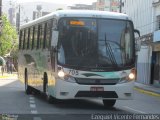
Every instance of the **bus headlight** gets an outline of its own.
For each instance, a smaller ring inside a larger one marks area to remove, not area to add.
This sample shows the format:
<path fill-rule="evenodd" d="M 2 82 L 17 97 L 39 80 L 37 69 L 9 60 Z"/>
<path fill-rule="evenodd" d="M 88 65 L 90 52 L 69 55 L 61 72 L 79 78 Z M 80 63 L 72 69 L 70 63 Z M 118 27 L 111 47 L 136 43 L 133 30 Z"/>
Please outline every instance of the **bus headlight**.
<path fill-rule="evenodd" d="M 119 80 L 118 84 L 125 83 L 135 80 L 136 76 L 136 70 L 135 69 L 131 69 L 130 73 L 128 74 L 124 72 L 123 71 L 123 76 L 125 77 L 123 77 Z"/>
<path fill-rule="evenodd" d="M 132 69 L 131 70 L 129 76 L 128 75 L 129 80 L 135 80 L 136 78 L 136 69 L 134 68 Z"/>
<path fill-rule="evenodd" d="M 130 73 L 128 77 L 129 77 L 130 81 L 131 80 L 135 79 L 135 74 L 134 73 Z"/>
<path fill-rule="evenodd" d="M 58 73 L 58 75 L 60 78 L 64 78 L 65 74 L 61 69 Z"/>
<path fill-rule="evenodd" d="M 75 78 L 67 74 L 65 74 L 65 72 L 61 70 L 58 72 L 58 76 L 63 80 L 69 82 L 75 83 L 76 82 Z"/>
<path fill-rule="evenodd" d="M 132 73 L 131 72 L 128 76 L 124 77 L 119 80 L 118 84 L 126 83 L 131 81 L 135 79 L 135 75 Z"/>

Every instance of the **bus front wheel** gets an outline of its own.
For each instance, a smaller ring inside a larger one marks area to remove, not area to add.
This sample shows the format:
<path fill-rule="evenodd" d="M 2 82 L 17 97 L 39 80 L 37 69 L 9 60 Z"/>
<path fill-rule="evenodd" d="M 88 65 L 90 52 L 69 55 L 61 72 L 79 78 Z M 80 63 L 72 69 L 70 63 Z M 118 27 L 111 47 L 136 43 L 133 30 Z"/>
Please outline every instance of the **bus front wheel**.
<path fill-rule="evenodd" d="M 48 77 L 46 73 L 45 72 L 44 77 L 43 90 L 45 94 L 46 98 L 46 99 L 48 102 L 49 103 L 53 103 L 53 99 L 51 95 L 49 94 L 48 87 Z"/>
<path fill-rule="evenodd" d="M 111 108 L 115 105 L 116 101 L 117 100 L 111 99 L 112 100 L 109 99 L 107 100 L 103 100 L 103 103 L 106 108 Z"/>
<path fill-rule="evenodd" d="M 46 100 L 49 102 L 47 103 L 52 103 L 52 98 L 50 94 L 49 96 L 48 89 L 48 84 L 46 82 L 45 86 L 45 90 Z"/>

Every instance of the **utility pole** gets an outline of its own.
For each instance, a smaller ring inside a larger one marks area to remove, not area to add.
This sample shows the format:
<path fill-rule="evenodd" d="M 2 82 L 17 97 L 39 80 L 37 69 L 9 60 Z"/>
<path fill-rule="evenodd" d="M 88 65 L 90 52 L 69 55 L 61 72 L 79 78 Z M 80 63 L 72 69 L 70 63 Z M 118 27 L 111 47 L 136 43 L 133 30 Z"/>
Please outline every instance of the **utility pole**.
<path fill-rule="evenodd" d="M 16 15 L 16 25 L 18 33 L 19 33 L 20 25 L 20 7 L 21 7 L 19 3 L 18 7 L 18 11 Z"/>

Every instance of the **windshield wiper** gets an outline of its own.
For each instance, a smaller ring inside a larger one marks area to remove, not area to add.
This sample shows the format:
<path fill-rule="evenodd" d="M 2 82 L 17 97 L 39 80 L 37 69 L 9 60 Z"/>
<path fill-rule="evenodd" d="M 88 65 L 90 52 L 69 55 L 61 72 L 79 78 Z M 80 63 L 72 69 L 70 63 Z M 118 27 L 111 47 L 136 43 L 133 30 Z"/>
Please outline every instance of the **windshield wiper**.
<path fill-rule="evenodd" d="M 108 53 L 111 63 L 117 67 L 118 66 L 114 55 L 112 49 L 112 48 L 109 42 L 107 42 L 107 37 L 105 32 L 105 38 L 106 52 Z"/>

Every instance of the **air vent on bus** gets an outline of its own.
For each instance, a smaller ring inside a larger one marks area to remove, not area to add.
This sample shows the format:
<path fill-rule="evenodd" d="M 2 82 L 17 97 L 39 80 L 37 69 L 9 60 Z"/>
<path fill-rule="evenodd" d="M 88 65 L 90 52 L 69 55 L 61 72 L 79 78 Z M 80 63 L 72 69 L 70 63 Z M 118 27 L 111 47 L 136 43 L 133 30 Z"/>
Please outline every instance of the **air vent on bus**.
<path fill-rule="evenodd" d="M 75 78 L 77 83 L 79 84 L 90 85 L 114 85 L 118 83 L 119 79 L 120 78 L 112 79 L 96 79 L 82 78 Z"/>

